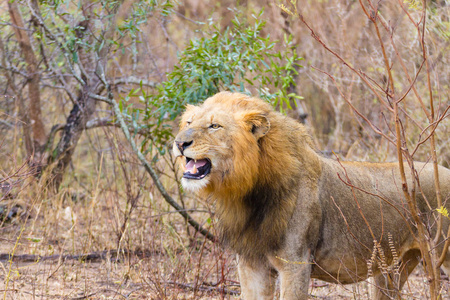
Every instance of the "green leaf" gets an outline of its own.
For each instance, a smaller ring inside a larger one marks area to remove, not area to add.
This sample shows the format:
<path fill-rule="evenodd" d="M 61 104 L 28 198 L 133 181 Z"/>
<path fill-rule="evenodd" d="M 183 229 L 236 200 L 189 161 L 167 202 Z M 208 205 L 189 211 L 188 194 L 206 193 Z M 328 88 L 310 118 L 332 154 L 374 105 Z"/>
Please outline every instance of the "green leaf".
<path fill-rule="evenodd" d="M 42 238 L 39 238 L 29 237 L 26 239 L 34 243 L 38 243 L 42 241 Z"/>

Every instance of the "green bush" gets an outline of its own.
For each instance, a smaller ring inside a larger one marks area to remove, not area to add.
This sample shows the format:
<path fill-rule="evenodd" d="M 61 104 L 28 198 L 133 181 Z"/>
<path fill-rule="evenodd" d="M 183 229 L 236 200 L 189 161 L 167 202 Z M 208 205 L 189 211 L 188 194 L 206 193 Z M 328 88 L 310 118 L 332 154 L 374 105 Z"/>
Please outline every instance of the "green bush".
<path fill-rule="evenodd" d="M 271 40 L 269 36 L 263 37 L 261 33 L 265 25 L 261 18 L 262 12 L 258 15 L 253 17 L 254 24 L 244 24 L 236 17 L 229 28 L 223 31 L 216 27 L 211 20 L 203 37 L 192 40 L 187 47 L 179 56 L 179 62 L 168 76 L 167 80 L 158 86 L 155 94 L 142 96 L 142 100 L 146 102 L 147 110 L 142 112 L 144 114 L 143 121 L 133 122 L 139 125 L 139 129 L 146 128 L 150 134 L 143 144 L 142 151 L 149 150 L 154 146 L 159 150 L 160 154 L 164 154 L 167 142 L 172 138 L 172 121 L 181 114 L 186 104 L 196 104 L 220 91 L 226 90 L 256 95 L 268 101 L 281 110 L 286 107 L 290 108 L 290 99 L 298 96 L 288 92 L 290 86 L 295 84 L 294 76 L 297 72 L 301 58 L 297 56 L 291 37 L 286 36 L 282 45 L 277 45 L 283 50 L 276 50 L 277 42 Z M 140 112 L 134 112 L 135 120 Z"/>

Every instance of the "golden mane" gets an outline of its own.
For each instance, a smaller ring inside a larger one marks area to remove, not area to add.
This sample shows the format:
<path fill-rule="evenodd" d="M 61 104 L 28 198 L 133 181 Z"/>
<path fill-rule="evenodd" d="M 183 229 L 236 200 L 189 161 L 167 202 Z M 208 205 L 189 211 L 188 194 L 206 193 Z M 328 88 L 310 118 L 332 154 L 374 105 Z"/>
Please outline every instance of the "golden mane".
<path fill-rule="evenodd" d="M 296 121 L 273 110 L 270 104 L 260 99 L 237 93 L 222 92 L 208 99 L 199 107 L 189 107 L 183 117 L 181 123 L 181 128 L 185 127 L 187 121 L 193 114 L 200 115 L 205 111 L 224 111 L 232 115 L 237 124 L 236 129 L 230 133 L 232 136 L 230 148 L 233 156 L 233 166 L 223 179 L 220 185 L 211 185 L 201 191 L 205 196 L 210 197 L 217 202 L 217 213 L 224 242 L 232 248 L 243 257 L 254 259 L 266 252 L 273 250 L 279 246 L 288 222 L 293 211 L 297 196 L 295 192 L 300 176 L 307 174 L 314 183 L 320 174 L 320 168 L 317 155 L 312 149 L 312 141 L 304 126 Z M 260 116 L 265 116 L 271 129 L 256 141 L 252 133 L 251 127 L 258 124 Z"/>

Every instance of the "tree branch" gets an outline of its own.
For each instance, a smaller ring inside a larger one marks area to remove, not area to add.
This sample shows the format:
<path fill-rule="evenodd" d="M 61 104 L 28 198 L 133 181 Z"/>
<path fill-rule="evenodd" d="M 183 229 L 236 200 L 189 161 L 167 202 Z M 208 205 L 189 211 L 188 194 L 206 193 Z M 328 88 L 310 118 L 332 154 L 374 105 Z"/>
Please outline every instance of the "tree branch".
<path fill-rule="evenodd" d="M 21 29 L 25 27 L 22 17 L 19 10 L 17 2 L 8 2 L 9 13 L 12 21 L 15 34 L 19 43 L 22 54 L 26 62 L 28 77 L 28 96 L 29 102 L 28 109 L 25 107 L 21 108 L 27 112 L 22 114 L 27 115 L 29 119 L 27 126 L 31 127 L 32 148 L 28 155 L 38 154 L 37 160 L 41 160 L 39 156 L 47 138 L 46 137 L 44 125 L 41 116 L 40 89 L 39 85 L 40 81 L 40 76 L 37 61 L 32 47 L 31 40 L 27 32 Z"/>
<path fill-rule="evenodd" d="M 109 98 L 113 105 L 113 109 L 116 116 L 118 120 L 123 133 L 130 144 L 134 152 L 144 167 L 151 177 L 157 188 L 167 203 L 176 209 L 184 219 L 186 219 L 188 223 L 208 239 L 214 242 L 217 241 L 216 237 L 198 223 L 187 213 L 185 209 L 176 202 L 168 193 L 160 181 L 156 172 L 139 149 L 137 147 L 135 142 L 130 135 L 128 128 L 124 120 L 119 107 L 113 96 L 109 86 L 105 78 L 102 78 L 103 83 L 104 83 L 108 90 Z"/>
<path fill-rule="evenodd" d="M 157 84 L 156 82 L 151 81 L 133 76 L 128 76 L 126 77 L 122 77 L 113 79 L 111 83 L 111 85 L 130 84 L 135 84 L 139 85 L 141 84 L 148 87 L 155 88 Z"/>

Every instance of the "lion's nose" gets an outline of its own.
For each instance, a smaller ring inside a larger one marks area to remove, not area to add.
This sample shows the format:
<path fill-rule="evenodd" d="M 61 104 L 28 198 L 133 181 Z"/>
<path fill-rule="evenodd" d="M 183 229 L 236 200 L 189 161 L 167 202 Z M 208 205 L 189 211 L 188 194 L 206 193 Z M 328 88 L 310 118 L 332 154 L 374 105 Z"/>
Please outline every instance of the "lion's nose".
<path fill-rule="evenodd" d="M 177 141 L 175 142 L 177 146 L 181 153 L 182 155 L 184 151 L 187 147 L 188 147 L 194 142 L 192 141 L 187 142 L 181 141 Z"/>

